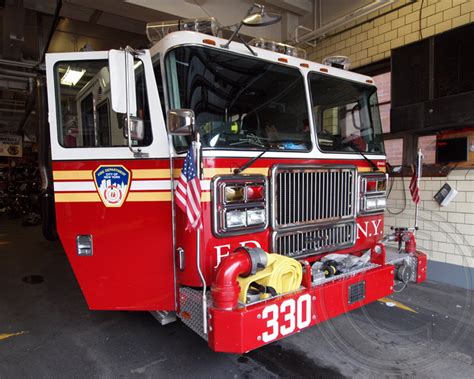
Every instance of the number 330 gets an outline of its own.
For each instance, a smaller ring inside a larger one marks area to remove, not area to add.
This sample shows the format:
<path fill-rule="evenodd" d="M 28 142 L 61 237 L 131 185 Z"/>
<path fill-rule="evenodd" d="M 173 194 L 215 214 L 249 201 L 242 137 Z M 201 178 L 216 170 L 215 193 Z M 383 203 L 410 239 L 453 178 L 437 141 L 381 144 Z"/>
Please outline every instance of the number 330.
<path fill-rule="evenodd" d="M 282 302 L 278 308 L 278 304 L 272 304 L 264 308 L 262 312 L 262 320 L 268 320 L 266 324 L 268 330 L 261 334 L 262 341 L 266 343 L 271 341 L 277 338 L 280 333 L 283 336 L 290 334 L 295 331 L 295 328 L 302 329 L 310 325 L 311 319 L 311 298 L 310 294 L 301 295 L 295 302 L 295 299 L 288 299 Z M 280 326 L 280 316 L 284 317 Z"/>

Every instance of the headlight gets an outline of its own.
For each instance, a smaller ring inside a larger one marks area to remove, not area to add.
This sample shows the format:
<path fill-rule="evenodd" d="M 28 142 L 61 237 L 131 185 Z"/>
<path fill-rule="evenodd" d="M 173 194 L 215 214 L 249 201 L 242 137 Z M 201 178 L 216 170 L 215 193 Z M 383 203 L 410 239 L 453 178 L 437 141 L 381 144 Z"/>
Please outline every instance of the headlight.
<path fill-rule="evenodd" d="M 255 225 L 265 224 L 266 220 L 266 216 L 265 211 L 264 209 L 252 209 L 246 211 L 247 215 L 247 224 L 248 226 Z"/>
<path fill-rule="evenodd" d="M 228 211 L 225 213 L 226 219 L 226 227 L 228 228 L 232 228 L 246 226 L 247 218 L 247 216 L 246 211 L 241 211 L 238 210 L 234 211 Z"/>
<path fill-rule="evenodd" d="M 387 177 L 385 174 L 366 174 L 360 176 L 360 189 L 359 194 L 360 198 L 359 205 L 359 214 L 380 212 L 384 210 L 386 206 L 386 199 Z"/>
<path fill-rule="evenodd" d="M 224 176 L 213 179 L 212 185 L 213 195 L 213 231 L 215 235 L 220 236 L 254 233 L 266 229 L 268 225 L 267 192 L 267 180 L 265 176 L 255 175 L 250 176 L 242 175 L 237 176 Z"/>

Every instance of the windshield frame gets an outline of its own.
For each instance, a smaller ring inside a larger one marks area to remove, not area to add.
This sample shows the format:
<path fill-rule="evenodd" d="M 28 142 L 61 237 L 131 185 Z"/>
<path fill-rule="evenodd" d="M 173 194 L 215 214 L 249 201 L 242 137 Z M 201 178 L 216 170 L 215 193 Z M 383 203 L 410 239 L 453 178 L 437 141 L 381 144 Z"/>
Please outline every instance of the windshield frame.
<path fill-rule="evenodd" d="M 378 107 L 378 91 L 376 86 L 372 84 L 362 83 L 362 82 L 320 72 L 313 70 L 307 72 L 306 77 L 310 107 L 311 107 L 310 114 L 312 125 L 312 129 L 314 133 L 315 145 L 319 152 L 326 155 L 331 154 L 360 155 L 361 152 L 365 155 L 382 156 L 386 156 L 385 146 L 383 136 L 383 131 L 381 121 L 379 121 L 382 151 L 377 152 L 373 152 L 360 151 L 355 149 L 351 151 L 343 150 L 322 150 L 319 141 L 320 135 L 315 117 L 314 110 L 313 112 L 314 107 L 313 98 L 311 90 L 311 76 L 314 75 L 336 79 L 352 83 L 368 88 L 374 88 L 374 92 L 377 97 L 377 109 Z M 368 117 L 369 116 L 371 125 L 370 127 L 372 131 L 374 131 L 373 120 L 373 113 L 369 111 Z M 366 100 L 370 108 L 370 95 Z M 378 110 L 379 119 L 380 119 L 380 110 Z M 325 109 L 330 109 L 329 107 Z"/>
<path fill-rule="evenodd" d="M 174 51 L 180 48 L 192 47 L 196 47 L 204 49 L 211 50 L 224 54 L 232 55 L 248 59 L 253 59 L 266 62 L 268 64 L 284 67 L 291 70 L 295 70 L 301 76 L 304 94 L 305 105 L 306 113 L 309 124 L 309 148 L 305 149 L 284 149 L 274 148 L 267 146 L 246 146 L 242 147 L 228 146 L 222 146 L 214 147 L 202 145 L 202 150 L 209 151 L 242 151 L 292 153 L 309 153 L 313 151 L 316 144 L 315 130 L 313 126 L 312 112 L 310 95 L 306 72 L 299 67 L 282 63 L 265 58 L 251 56 L 230 50 L 223 51 L 219 49 L 197 43 L 185 43 L 183 44 L 175 45 L 166 50 L 162 57 L 161 67 L 163 78 L 165 102 L 168 110 L 172 109 L 171 104 L 171 99 L 173 92 L 169 78 L 169 55 Z M 172 141 L 173 148 L 178 154 L 186 152 L 189 147 L 189 142 L 187 147 L 183 147 L 177 146 L 175 136 L 173 136 Z"/>

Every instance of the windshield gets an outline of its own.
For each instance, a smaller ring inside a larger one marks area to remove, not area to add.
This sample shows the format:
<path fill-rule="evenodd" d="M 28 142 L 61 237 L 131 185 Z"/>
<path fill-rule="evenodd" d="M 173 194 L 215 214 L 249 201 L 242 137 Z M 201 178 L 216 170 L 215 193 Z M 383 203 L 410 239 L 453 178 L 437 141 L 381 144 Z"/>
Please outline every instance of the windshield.
<path fill-rule="evenodd" d="M 333 152 L 355 152 L 383 154 L 384 150 L 382 136 L 382 131 L 376 91 L 376 87 L 311 72 L 309 77 L 313 114 L 319 147 L 322 151 Z"/>
<path fill-rule="evenodd" d="M 252 58 L 196 46 L 178 47 L 166 55 L 166 69 L 170 108 L 179 109 L 192 109 L 195 113 L 196 125 L 201 134 L 201 140 L 204 147 L 210 148 L 245 149 L 305 150 L 311 149 L 311 142 L 303 75 L 297 69 Z M 179 150 L 185 150 L 189 141 L 185 138 L 179 137 L 175 139 L 175 147 Z"/>

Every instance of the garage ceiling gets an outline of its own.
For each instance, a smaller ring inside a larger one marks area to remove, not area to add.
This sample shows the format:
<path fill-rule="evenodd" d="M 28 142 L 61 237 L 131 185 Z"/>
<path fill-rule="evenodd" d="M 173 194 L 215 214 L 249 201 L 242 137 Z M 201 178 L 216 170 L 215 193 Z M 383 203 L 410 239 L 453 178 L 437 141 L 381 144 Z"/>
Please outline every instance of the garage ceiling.
<path fill-rule="evenodd" d="M 252 4 L 253 0 L 64 0 L 0 0 L 0 80 L 0 133 L 15 131 L 24 116 L 24 109 L 30 95 L 31 82 L 30 77 L 39 61 L 46 46 L 49 52 L 92 50 L 105 50 L 122 47 L 128 45 L 138 48 L 149 46 L 145 33 L 146 22 L 161 21 L 179 18 L 192 18 L 214 16 L 224 25 L 232 25 L 240 21 Z M 265 28 L 243 28 L 241 33 L 251 36 L 261 36 L 277 40 L 292 40 L 297 25 L 303 25 L 311 29 L 318 27 L 371 2 L 381 0 L 343 0 L 339 1 L 327 0 L 266 0 L 261 2 L 269 9 L 282 14 L 282 22 Z M 54 15 L 59 2 L 61 4 L 58 21 L 49 44 L 48 37 L 53 26 Z M 35 123 L 34 112 L 29 119 L 30 130 Z"/>

